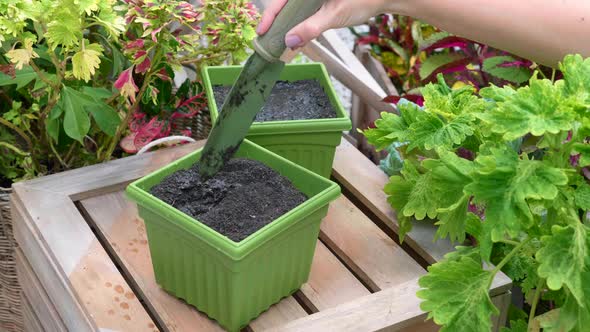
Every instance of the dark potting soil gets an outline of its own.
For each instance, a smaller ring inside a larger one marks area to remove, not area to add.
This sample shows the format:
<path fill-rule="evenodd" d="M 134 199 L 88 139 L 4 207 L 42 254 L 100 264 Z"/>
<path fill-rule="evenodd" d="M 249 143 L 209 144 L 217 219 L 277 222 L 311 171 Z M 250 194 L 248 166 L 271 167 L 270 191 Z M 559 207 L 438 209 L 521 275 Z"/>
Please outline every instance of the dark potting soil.
<path fill-rule="evenodd" d="M 203 182 L 199 174 L 199 164 L 195 165 L 189 169 L 176 172 L 165 178 L 162 182 L 151 189 L 152 194 L 181 211 L 197 219 L 220 233 L 237 242 L 242 240 L 305 201 L 307 197 L 292 185 L 290 180 L 263 164 L 253 160 L 236 158 L 231 160 L 212 178 Z"/>
<path fill-rule="evenodd" d="M 257 115 L 255 121 L 259 122 L 289 120 L 300 120 L 330 118 L 336 118 L 337 115 L 327 95 L 318 81 L 313 79 L 292 82 L 282 81 L 278 81 L 272 91 L 265 105 Z M 213 90 L 218 111 L 221 111 L 223 103 L 226 97 L 230 93 L 231 86 L 219 86 L 213 86 Z"/>

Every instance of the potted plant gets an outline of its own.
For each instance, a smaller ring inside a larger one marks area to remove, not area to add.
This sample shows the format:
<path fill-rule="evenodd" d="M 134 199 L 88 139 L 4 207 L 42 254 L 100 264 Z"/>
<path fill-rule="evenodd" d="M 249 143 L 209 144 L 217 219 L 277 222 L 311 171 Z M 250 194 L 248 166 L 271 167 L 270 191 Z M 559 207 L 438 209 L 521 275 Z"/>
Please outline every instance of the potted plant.
<path fill-rule="evenodd" d="M 202 150 L 195 152 L 131 184 L 127 190 L 129 197 L 137 202 L 140 216 L 145 220 L 156 280 L 163 288 L 198 308 L 230 331 L 237 331 L 273 304 L 297 290 L 308 278 L 321 220 L 326 215 L 329 202 L 337 198 L 340 192 L 338 185 L 246 140 L 245 139 L 235 157 L 254 160 L 263 164 L 227 166 L 216 176 L 202 183 L 196 169 Z M 267 224 L 262 223 L 252 230 L 259 217 L 275 210 L 287 202 L 294 202 L 296 206 L 279 214 Z M 294 185 L 298 195 L 277 194 L 274 188 Z M 233 185 L 231 179 L 244 179 L 247 184 Z M 253 172 L 261 166 L 268 168 L 263 175 Z M 260 181 L 252 188 L 249 181 Z M 259 180 L 248 180 L 251 175 Z M 200 215 L 198 220 L 189 215 Z M 302 198 L 293 199 L 302 193 Z"/>
<path fill-rule="evenodd" d="M 334 90 L 325 67 L 317 62 L 310 64 L 289 64 L 285 66 L 278 83 L 262 111 L 258 115 L 248 134 L 248 139 L 276 153 L 329 179 L 336 147 L 340 144 L 342 131 L 350 129 L 351 124 Z M 243 67 L 237 66 L 216 67 L 208 66 L 203 69 L 202 75 L 212 120 L 216 120 L 226 95 L 238 76 Z"/>
<path fill-rule="evenodd" d="M 459 247 L 442 261 L 428 268 L 428 274 L 421 278 L 418 296 L 423 299 L 422 308 L 445 330 L 490 331 L 491 316 L 498 313 L 488 294 L 489 286 L 496 273 L 502 270 L 521 288 L 525 299 L 523 309 L 512 310 L 510 332 L 543 328 L 558 331 L 583 331 L 588 329 L 590 296 L 588 289 L 590 270 L 590 228 L 588 224 L 590 164 L 588 138 L 590 134 L 590 60 L 578 56 L 566 56 L 560 66 L 564 79 L 532 77 L 528 86 L 519 88 L 491 86 L 480 90 L 477 96 L 473 87 L 449 88 L 441 76 L 438 84 L 429 84 L 423 89 L 424 107 L 405 101 L 398 103 L 400 115 L 384 113 L 374 128 L 363 133 L 379 150 L 395 143 L 403 164 L 385 188 L 390 203 L 397 211 L 401 240 L 412 227 L 412 220 L 435 219 L 437 227 L 436 238 L 448 238 L 461 244 L 467 239 L 468 246 Z"/>

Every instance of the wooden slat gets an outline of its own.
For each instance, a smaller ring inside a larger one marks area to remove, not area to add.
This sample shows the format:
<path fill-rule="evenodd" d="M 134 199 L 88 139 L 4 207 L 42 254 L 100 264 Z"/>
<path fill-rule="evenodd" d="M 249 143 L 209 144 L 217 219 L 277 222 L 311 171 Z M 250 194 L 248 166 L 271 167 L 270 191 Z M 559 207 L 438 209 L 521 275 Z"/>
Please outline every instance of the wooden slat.
<path fill-rule="evenodd" d="M 431 320 L 425 321 L 427 316 L 420 308 L 421 301 L 415 294 L 420 288 L 416 279 L 372 294 L 333 308 L 300 319 L 279 327 L 269 329 L 268 331 L 287 332 L 295 331 L 300 332 L 352 332 L 361 331 L 365 332 L 380 331 L 431 332 L 438 331 L 439 327 Z M 506 292 L 491 299 L 498 306 L 506 304 Z M 495 279 L 492 284 L 491 289 L 498 289 L 502 287 L 502 280 Z M 494 323 L 506 317 L 499 318 L 493 317 Z M 505 314 L 501 310 L 501 315 Z"/>
<path fill-rule="evenodd" d="M 260 331 L 281 326 L 296 319 L 305 317 L 308 315 L 305 311 L 294 298 L 290 296 L 284 299 L 280 302 L 270 307 L 267 311 L 263 313 L 256 319 L 249 324 L 249 328 L 254 331 Z"/>
<path fill-rule="evenodd" d="M 397 285 L 416 278 L 427 272 L 399 246 L 354 205 L 346 197 L 340 197 L 330 205 L 328 216 L 322 221 L 320 238 L 339 256 L 372 291 L 377 291 Z"/>
<path fill-rule="evenodd" d="M 171 331 L 224 331 L 221 327 L 191 306 L 164 291 L 156 282 L 152 266 L 151 256 L 148 248 L 144 222 L 138 216 L 136 206 L 126 199 L 124 192 L 117 192 L 84 200 L 80 202 L 97 229 L 99 236 L 104 238 L 103 242 L 108 243 L 109 249 L 116 257 L 125 274 L 135 283 L 138 294 L 145 302 L 162 328 Z M 124 300 L 124 294 L 119 295 L 120 302 Z"/>
<path fill-rule="evenodd" d="M 361 297 L 370 294 L 370 293 L 322 243 L 318 241 L 316 249 L 309 279 L 300 289 L 301 297 L 305 304 L 314 311 L 318 311 L 333 307 Z"/>
<path fill-rule="evenodd" d="M 62 320 L 50 299 L 49 298 L 20 249 L 16 248 L 15 251 L 15 255 L 17 262 L 17 271 L 22 291 L 28 299 L 31 309 L 39 319 L 43 326 L 46 330 L 58 332 L 67 330 Z"/>
<path fill-rule="evenodd" d="M 268 330 L 271 331 L 289 332 L 293 331 L 304 332 L 348 332 L 354 332 L 361 331 L 365 332 L 380 331 L 386 328 L 387 331 L 398 331 L 408 329 L 404 331 L 435 331 L 437 327 L 431 322 L 424 322 L 426 314 L 421 311 L 419 307 L 420 300 L 415 295 L 419 288 L 416 279 L 408 282 L 361 298 L 343 305 L 320 312 L 279 327 Z"/>
<path fill-rule="evenodd" d="M 21 308 L 23 319 L 23 327 L 25 332 L 45 332 L 45 329 L 43 328 L 39 319 L 35 314 L 31 305 L 27 297 L 21 292 Z"/>
<path fill-rule="evenodd" d="M 71 201 L 67 198 L 55 193 L 32 189 L 16 184 L 12 200 L 12 207 L 15 236 L 19 245 L 64 322 L 67 328 L 72 331 L 94 331 L 98 329 L 117 330 L 125 331 L 155 326 L 137 298 L 126 299 L 124 307 L 113 303 L 113 297 L 117 296 L 116 289 L 122 289 L 124 293 L 130 292 L 130 288 Z M 25 202 L 29 203 L 26 210 L 22 207 Z"/>
<path fill-rule="evenodd" d="M 77 201 L 87 198 L 124 189 L 129 183 L 154 171 L 187 154 L 196 150 L 204 145 L 204 140 L 194 143 L 129 157 L 91 166 L 38 178 L 25 182 L 16 184 L 14 187 L 41 190 L 50 193 L 59 194 L 68 197 L 73 201 Z"/>

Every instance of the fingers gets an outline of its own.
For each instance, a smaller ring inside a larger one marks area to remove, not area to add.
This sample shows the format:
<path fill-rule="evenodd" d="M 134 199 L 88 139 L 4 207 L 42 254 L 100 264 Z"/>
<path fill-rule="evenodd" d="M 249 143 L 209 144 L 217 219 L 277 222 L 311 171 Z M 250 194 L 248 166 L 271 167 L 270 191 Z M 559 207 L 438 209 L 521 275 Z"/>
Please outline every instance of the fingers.
<path fill-rule="evenodd" d="M 326 7 L 322 7 L 317 13 L 298 25 L 288 32 L 285 38 L 286 47 L 293 49 L 301 47 L 317 37 L 325 31 L 331 28 L 333 15 L 330 15 L 326 9 Z"/>
<path fill-rule="evenodd" d="M 263 14 L 260 22 L 257 28 L 256 32 L 260 35 L 265 34 L 270 28 L 275 18 L 280 12 L 288 0 L 273 0 L 271 4 L 266 8 Z"/>

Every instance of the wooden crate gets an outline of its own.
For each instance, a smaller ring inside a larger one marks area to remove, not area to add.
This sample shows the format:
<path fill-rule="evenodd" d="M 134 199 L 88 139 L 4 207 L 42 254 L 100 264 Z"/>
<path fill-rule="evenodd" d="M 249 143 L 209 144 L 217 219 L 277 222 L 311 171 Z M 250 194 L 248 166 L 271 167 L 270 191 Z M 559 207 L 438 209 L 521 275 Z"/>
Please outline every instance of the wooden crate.
<path fill-rule="evenodd" d="M 136 207 L 125 198 L 123 191 L 128 183 L 202 146 L 202 142 L 49 176 L 15 185 L 12 199 L 15 233 L 20 248 L 17 254 L 19 276 L 23 285 L 24 314 L 28 331 L 220 331 L 221 327 L 194 308 L 164 291 L 155 283 L 143 220 L 138 217 Z M 425 266 L 434 262 L 453 249 L 446 241 L 432 242 L 434 228 L 427 223 L 417 223 L 402 248 L 395 241 L 398 224 L 382 190 L 388 177 L 344 139 L 336 154 L 333 176 L 347 194 L 331 204 L 328 216 L 323 221 L 309 281 L 297 293 L 273 306 L 250 324 L 246 330 L 303 331 L 436 331 L 436 327 L 419 308 L 420 301 L 416 296 L 418 278 L 426 273 Z M 499 274 L 492 285 L 491 294 L 501 313 L 494 321 L 496 327 L 504 324 L 510 296 L 510 279 Z"/>

